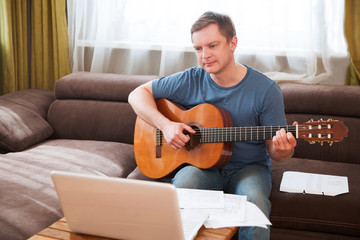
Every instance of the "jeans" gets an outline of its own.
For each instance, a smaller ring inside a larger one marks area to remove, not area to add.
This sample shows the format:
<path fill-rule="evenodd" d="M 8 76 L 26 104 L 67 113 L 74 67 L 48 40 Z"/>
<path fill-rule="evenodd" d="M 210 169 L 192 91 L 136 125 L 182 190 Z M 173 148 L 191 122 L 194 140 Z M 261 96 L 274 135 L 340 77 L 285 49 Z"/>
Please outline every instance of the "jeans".
<path fill-rule="evenodd" d="M 172 180 L 172 183 L 179 188 L 186 188 L 212 190 L 221 190 L 228 193 L 243 195 L 247 195 L 247 200 L 257 205 L 262 212 L 269 218 L 271 208 L 271 204 L 269 198 L 272 186 L 272 178 L 271 171 L 264 166 L 256 165 L 250 165 L 241 169 L 231 170 L 207 169 L 200 169 L 190 165 L 179 170 Z M 239 239 L 255 239 L 257 240 L 270 238 L 270 229 L 268 229 L 257 227 L 241 227 L 239 231 Z"/>

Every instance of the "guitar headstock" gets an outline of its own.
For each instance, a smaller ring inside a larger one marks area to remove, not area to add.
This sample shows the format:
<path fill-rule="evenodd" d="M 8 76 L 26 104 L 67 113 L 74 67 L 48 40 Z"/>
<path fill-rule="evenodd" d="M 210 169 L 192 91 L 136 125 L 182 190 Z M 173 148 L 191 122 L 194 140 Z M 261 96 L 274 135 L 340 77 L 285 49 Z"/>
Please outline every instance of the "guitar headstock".
<path fill-rule="evenodd" d="M 312 144 L 318 142 L 320 142 L 322 146 L 324 142 L 329 142 L 330 146 L 335 142 L 341 142 L 348 133 L 348 129 L 342 121 L 338 120 L 334 120 L 330 119 L 325 121 L 321 119 L 322 120 L 315 121 L 311 120 L 298 126 L 298 138 L 308 141 Z"/>

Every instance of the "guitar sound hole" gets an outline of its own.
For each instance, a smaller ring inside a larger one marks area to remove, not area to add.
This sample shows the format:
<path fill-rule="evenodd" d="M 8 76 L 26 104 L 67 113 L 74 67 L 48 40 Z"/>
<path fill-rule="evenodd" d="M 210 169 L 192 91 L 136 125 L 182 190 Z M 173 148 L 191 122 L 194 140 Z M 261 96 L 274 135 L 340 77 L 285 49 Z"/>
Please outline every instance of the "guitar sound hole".
<path fill-rule="evenodd" d="M 194 134 L 190 134 L 189 132 L 185 131 L 184 132 L 185 135 L 189 135 L 190 136 L 190 140 L 184 145 L 185 149 L 189 151 L 193 150 L 199 145 L 201 140 L 201 136 L 199 128 L 196 126 L 190 126 L 197 132 Z"/>

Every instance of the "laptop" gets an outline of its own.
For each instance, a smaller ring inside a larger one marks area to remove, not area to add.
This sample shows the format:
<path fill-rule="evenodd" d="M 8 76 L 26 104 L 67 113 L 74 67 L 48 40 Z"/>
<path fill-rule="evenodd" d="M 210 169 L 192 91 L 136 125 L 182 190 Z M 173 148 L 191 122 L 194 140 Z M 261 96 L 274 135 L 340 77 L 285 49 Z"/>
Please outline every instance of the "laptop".
<path fill-rule="evenodd" d="M 171 239 L 178 240 L 183 240 L 184 236 L 181 215 L 178 203 L 176 188 L 170 183 L 165 183 L 91 175 L 57 171 L 53 171 L 51 174 L 61 206 L 69 227 L 74 232 L 118 239 L 134 239 L 139 240 L 146 239 L 167 240 Z"/>

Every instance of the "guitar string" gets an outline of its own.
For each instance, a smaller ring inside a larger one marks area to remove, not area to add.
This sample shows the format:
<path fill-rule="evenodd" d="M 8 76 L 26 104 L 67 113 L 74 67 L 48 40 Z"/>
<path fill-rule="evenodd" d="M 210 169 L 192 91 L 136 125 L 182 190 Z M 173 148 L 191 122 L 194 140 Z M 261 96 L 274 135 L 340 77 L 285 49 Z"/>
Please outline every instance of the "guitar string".
<path fill-rule="evenodd" d="M 223 127 L 215 128 L 217 127 L 213 128 L 205 128 L 195 129 L 195 133 L 190 135 L 198 135 L 205 134 L 209 135 L 210 134 L 217 135 L 222 133 L 223 134 L 229 133 L 230 134 L 239 134 L 237 133 L 250 135 L 251 134 L 263 134 L 274 133 L 282 128 L 284 129 L 288 128 L 288 131 L 292 132 L 296 131 L 296 127 L 279 127 L 281 128 L 276 127 L 272 127 L 272 129 L 269 128 L 271 127 L 266 127 L 264 131 L 260 126 L 260 128 L 242 127 Z M 299 127 L 298 130 L 308 130 L 308 128 L 304 127 Z M 310 130 L 318 130 L 320 129 L 314 128 Z"/>
<path fill-rule="evenodd" d="M 287 130 L 289 132 L 296 132 L 296 130 L 302 131 L 303 130 L 315 130 L 330 129 L 324 126 L 325 124 L 321 124 L 312 126 L 314 128 L 309 128 L 309 126 L 298 125 L 276 126 L 264 126 L 232 127 L 214 127 L 202 128 L 194 129 L 196 133 L 190 135 L 197 136 L 201 136 L 205 135 L 203 140 L 214 140 L 214 136 L 218 138 L 219 142 L 224 142 L 224 134 L 226 140 L 230 138 L 229 142 L 233 137 L 240 140 L 262 140 L 271 139 L 276 132 L 282 128 Z M 320 136 L 325 139 L 330 139 L 328 133 L 312 133 L 315 135 Z M 318 127 L 320 125 L 325 127 L 324 128 Z M 165 141 L 166 145 L 168 143 Z M 161 133 L 161 137 L 163 137 Z"/>
<path fill-rule="evenodd" d="M 315 128 L 317 127 L 311 128 L 311 129 L 306 126 L 298 126 L 298 128 L 297 129 L 295 125 L 291 125 L 287 126 L 275 126 L 271 127 L 269 126 L 265 126 L 265 130 L 264 131 L 264 127 L 260 126 L 252 127 L 251 126 L 247 127 L 211 127 L 194 129 L 196 133 L 190 135 L 207 134 L 212 134 L 216 135 L 221 134 L 229 134 L 227 133 L 234 134 L 238 134 L 238 133 L 247 135 L 254 134 L 274 133 L 279 130 L 282 129 L 287 129 L 288 132 L 293 132 L 297 130 L 310 130 L 314 131 L 319 130 L 326 130 L 330 128 Z M 317 134 L 319 133 L 314 133 Z M 326 134 L 328 133 L 323 133 Z"/>

